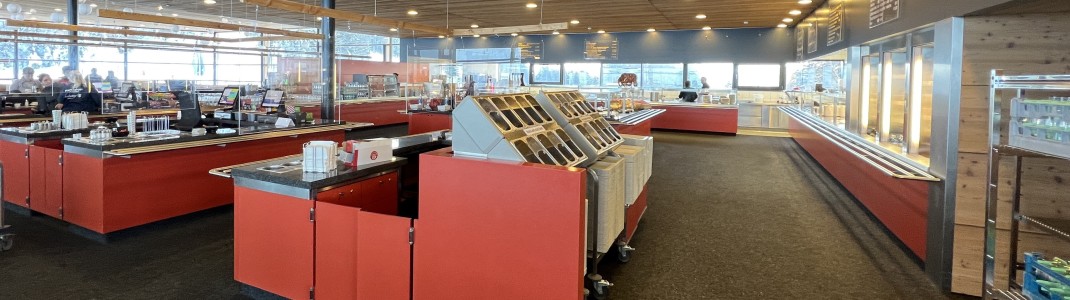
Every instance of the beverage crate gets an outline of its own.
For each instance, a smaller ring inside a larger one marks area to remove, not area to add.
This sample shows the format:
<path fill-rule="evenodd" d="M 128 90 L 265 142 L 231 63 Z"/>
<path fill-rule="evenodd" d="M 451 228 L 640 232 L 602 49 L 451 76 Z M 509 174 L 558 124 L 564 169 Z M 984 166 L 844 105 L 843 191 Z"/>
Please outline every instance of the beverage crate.
<path fill-rule="evenodd" d="M 1064 267 L 1055 267 L 1051 266 L 1051 261 L 1045 260 L 1042 254 L 1038 253 L 1024 253 L 1025 264 L 1023 284 L 1023 292 L 1029 297 L 1034 300 L 1070 300 L 1070 278 L 1067 277 L 1067 269 Z"/>

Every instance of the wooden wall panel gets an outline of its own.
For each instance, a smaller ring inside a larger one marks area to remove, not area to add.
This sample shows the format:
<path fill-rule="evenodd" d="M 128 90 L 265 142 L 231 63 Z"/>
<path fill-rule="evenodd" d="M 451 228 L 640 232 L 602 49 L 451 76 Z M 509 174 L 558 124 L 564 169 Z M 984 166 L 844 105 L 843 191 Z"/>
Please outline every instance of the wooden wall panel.
<path fill-rule="evenodd" d="M 959 151 L 968 153 L 987 154 L 990 147 L 989 134 L 990 129 L 989 126 L 989 96 L 990 90 L 988 86 L 963 86 L 961 92 L 959 132 Z"/>
<path fill-rule="evenodd" d="M 1021 73 L 1044 73 L 1057 74 L 1070 72 L 1070 52 L 1066 49 L 1070 41 L 1070 32 L 1064 29 L 1070 27 L 1070 20 L 1065 13 L 1055 14 L 1006 15 L 1001 16 L 973 17 L 966 19 L 964 37 L 963 72 L 962 85 L 988 85 L 991 70 L 996 68 Z"/>
<path fill-rule="evenodd" d="M 955 224 L 983 227 L 985 218 L 986 186 L 988 182 L 987 154 L 960 153 L 959 160 L 959 170 L 957 179 L 956 214 Z M 998 220 L 997 226 L 1002 229 L 1010 229 L 1009 215 L 1011 210 L 1010 198 L 1013 193 L 1013 180 L 1002 180 L 999 187 L 1000 201 L 998 207 L 1000 216 L 1009 217 Z M 1001 172 L 1012 172 L 1014 168 L 1013 160 L 1004 160 L 1001 167 Z"/>

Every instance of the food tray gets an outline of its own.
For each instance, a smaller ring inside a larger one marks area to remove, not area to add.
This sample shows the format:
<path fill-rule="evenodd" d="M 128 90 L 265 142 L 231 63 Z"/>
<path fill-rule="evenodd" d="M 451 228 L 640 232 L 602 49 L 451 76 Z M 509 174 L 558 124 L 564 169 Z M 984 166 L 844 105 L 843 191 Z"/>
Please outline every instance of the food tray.
<path fill-rule="evenodd" d="M 453 143 L 454 152 L 459 155 L 566 166 L 575 166 L 587 160 L 588 156 L 581 150 L 575 141 L 539 104 L 532 95 L 524 94 L 505 94 L 507 95 L 468 96 L 452 113 Z"/>

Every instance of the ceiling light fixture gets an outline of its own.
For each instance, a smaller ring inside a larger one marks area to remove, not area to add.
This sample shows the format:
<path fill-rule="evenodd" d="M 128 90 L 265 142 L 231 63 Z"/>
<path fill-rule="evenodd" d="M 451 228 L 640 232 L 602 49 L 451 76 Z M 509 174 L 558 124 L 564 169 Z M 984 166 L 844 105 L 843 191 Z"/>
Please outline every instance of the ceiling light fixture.
<path fill-rule="evenodd" d="M 216 4 L 216 1 L 214 0 L 204 0 L 203 3 L 208 4 Z"/>
<path fill-rule="evenodd" d="M 793 10 L 789 11 L 789 14 L 792 15 L 800 15 L 801 13 L 801 11 L 799 10 Z"/>
<path fill-rule="evenodd" d="M 519 33 L 511 33 L 511 36 L 515 36 L 514 37 L 519 35 L 517 34 Z"/>
<path fill-rule="evenodd" d="M 703 29 L 701 30 L 705 30 L 707 31 L 713 29 L 709 26 L 705 26 L 701 28 Z"/>
<path fill-rule="evenodd" d="M 389 30 L 392 32 L 396 32 L 399 30 L 396 28 L 390 28 Z"/>
<path fill-rule="evenodd" d="M 604 30 L 598 30 L 597 33 L 602 34 L 606 33 L 606 31 Z"/>
<path fill-rule="evenodd" d="M 93 4 L 89 4 L 90 7 L 96 8 L 98 5 L 94 3 Z"/>
<path fill-rule="evenodd" d="M 171 15 L 172 17 L 176 17 L 179 15 L 176 13 L 172 13 Z"/>
<path fill-rule="evenodd" d="M 477 37 L 477 38 L 481 36 L 479 34 L 475 34 L 474 36 L 473 34 L 473 37 Z"/>
<path fill-rule="evenodd" d="M 657 30 L 654 28 L 649 28 L 645 31 L 650 32 L 654 32 Z"/>
<path fill-rule="evenodd" d="M 59 8 L 55 8 L 54 11 L 59 12 L 60 12 L 63 10 Z"/>
<path fill-rule="evenodd" d="M 798 3 L 804 5 L 811 4 L 812 2 L 812 0 L 801 0 L 799 1 L 798 2 Z"/>
<path fill-rule="evenodd" d="M 744 26 L 745 25 L 748 25 L 749 23 L 749 21 L 743 21 Z"/>
<path fill-rule="evenodd" d="M 410 10 L 406 13 L 409 15 L 418 15 L 418 11 L 414 10 Z"/>
<path fill-rule="evenodd" d="M 792 18 L 784 18 L 782 21 L 786 23 L 790 23 L 794 21 Z"/>
<path fill-rule="evenodd" d="M 571 20 L 570 23 L 574 25 L 577 24 L 581 23 L 579 21 L 574 19 L 575 20 Z"/>
<path fill-rule="evenodd" d="M 475 24 L 473 24 L 469 27 L 474 28 L 479 28 L 479 25 Z"/>
<path fill-rule="evenodd" d="M 777 27 L 780 28 L 785 28 L 788 26 L 785 24 L 778 24 Z"/>
<path fill-rule="evenodd" d="M 164 7 L 161 5 L 160 4 L 157 8 L 157 10 L 163 10 Z"/>
<path fill-rule="evenodd" d="M 537 8 L 538 6 L 537 4 L 533 3 L 530 3 L 526 4 L 526 7 L 529 8 Z"/>
<path fill-rule="evenodd" d="M 316 17 L 317 22 L 318 21 L 322 21 L 323 18 L 321 17 Z"/>
<path fill-rule="evenodd" d="M 551 33 L 554 35 L 559 35 L 560 33 L 560 32 L 556 30 Z"/>
<path fill-rule="evenodd" d="M 440 35 L 439 34 L 438 38 L 442 39 L 446 37 L 444 35 Z"/>
<path fill-rule="evenodd" d="M 708 17 L 704 14 L 699 14 L 694 17 L 697 19 L 705 19 Z"/>

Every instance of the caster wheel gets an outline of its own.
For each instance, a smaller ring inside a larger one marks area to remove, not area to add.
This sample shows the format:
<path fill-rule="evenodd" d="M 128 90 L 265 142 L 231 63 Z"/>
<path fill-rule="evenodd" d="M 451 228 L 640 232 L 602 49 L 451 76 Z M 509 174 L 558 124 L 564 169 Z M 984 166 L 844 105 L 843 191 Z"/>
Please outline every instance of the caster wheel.
<path fill-rule="evenodd" d="M 609 288 L 613 286 L 613 284 L 606 280 L 599 275 L 595 274 L 593 275 L 588 275 L 585 284 L 587 286 L 584 290 L 587 299 L 596 300 L 604 300 L 608 298 Z"/>
<path fill-rule="evenodd" d="M 0 236 L 0 251 L 6 251 L 10 250 L 13 246 L 13 238 L 10 236 Z"/>
<path fill-rule="evenodd" d="M 605 286 L 597 286 L 593 288 L 593 289 L 590 293 L 588 298 L 594 300 L 606 300 L 608 296 L 609 288 Z"/>
<path fill-rule="evenodd" d="M 622 263 L 628 263 L 632 257 L 632 253 L 635 249 L 631 247 L 624 245 L 626 246 L 619 246 L 617 250 L 617 260 Z"/>

